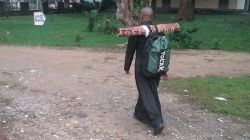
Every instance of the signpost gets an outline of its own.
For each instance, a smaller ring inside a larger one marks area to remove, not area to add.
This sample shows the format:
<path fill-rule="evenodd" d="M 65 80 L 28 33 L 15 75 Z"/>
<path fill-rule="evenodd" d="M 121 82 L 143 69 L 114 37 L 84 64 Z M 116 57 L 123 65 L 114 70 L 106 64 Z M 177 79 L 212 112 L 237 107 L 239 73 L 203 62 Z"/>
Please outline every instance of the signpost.
<path fill-rule="evenodd" d="M 34 25 L 39 26 L 43 26 L 45 22 L 46 18 L 44 14 L 42 13 L 44 12 L 34 12 Z"/>
<path fill-rule="evenodd" d="M 40 26 L 39 32 L 40 46 L 42 42 L 41 35 L 41 28 L 42 30 L 41 26 L 43 26 L 45 22 L 46 18 L 44 14 L 42 13 L 44 12 L 34 12 L 34 25 L 36 26 Z"/>

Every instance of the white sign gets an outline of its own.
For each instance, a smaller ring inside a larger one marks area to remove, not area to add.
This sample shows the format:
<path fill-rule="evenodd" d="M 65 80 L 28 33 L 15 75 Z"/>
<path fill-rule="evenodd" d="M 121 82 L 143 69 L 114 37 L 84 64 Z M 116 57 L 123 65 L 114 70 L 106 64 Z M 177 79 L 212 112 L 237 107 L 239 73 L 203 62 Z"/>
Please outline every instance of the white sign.
<path fill-rule="evenodd" d="M 46 18 L 44 14 L 42 13 L 44 12 L 34 12 L 34 25 L 43 26 L 43 25 L 45 22 Z"/>

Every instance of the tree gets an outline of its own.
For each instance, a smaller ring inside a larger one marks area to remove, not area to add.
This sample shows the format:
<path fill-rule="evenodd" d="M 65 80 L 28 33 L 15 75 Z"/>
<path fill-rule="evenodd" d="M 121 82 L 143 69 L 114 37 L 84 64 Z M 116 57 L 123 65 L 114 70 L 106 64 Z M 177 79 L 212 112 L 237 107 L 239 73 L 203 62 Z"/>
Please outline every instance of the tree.
<path fill-rule="evenodd" d="M 193 0 L 181 0 L 180 3 L 180 4 L 177 15 L 177 19 L 181 19 L 187 21 L 189 21 L 193 19 L 194 17 L 194 9 Z"/>
<path fill-rule="evenodd" d="M 133 17 L 134 5 L 134 0 L 116 0 L 116 4 L 117 8 L 116 15 L 117 19 L 118 19 L 126 26 L 133 26 L 138 24 L 137 19 Z"/>
<path fill-rule="evenodd" d="M 152 6 L 153 10 L 155 11 L 156 4 L 156 0 L 115 0 L 117 8 L 116 15 L 117 19 L 118 19 L 126 26 L 131 26 L 138 25 L 138 17 L 136 17 L 135 7 L 135 3 L 139 3 L 139 7 L 148 7 Z"/>

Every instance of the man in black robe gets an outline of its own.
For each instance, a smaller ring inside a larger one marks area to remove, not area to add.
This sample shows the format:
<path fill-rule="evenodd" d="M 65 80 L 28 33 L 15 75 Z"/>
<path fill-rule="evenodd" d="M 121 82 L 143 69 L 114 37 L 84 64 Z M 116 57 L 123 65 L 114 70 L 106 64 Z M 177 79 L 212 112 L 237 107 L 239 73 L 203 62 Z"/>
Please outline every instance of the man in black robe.
<path fill-rule="evenodd" d="M 143 50 L 143 48 L 148 38 L 143 35 L 139 35 L 141 36 L 135 36 L 129 37 L 128 42 L 125 59 L 124 69 L 127 75 L 128 74 L 129 74 L 130 67 L 135 53 L 136 51 L 135 70 L 135 76 L 136 84 L 139 94 L 138 100 L 136 105 L 135 108 L 134 117 L 138 120 L 144 123 L 149 125 L 154 129 L 153 134 L 154 135 L 158 135 L 164 128 L 163 120 L 161 111 L 161 107 L 158 95 L 158 87 L 161 76 L 152 77 L 150 78 L 143 75 L 141 68 L 141 63 L 144 61 L 141 54 Z M 142 25 L 152 25 L 153 11 L 151 8 L 143 8 L 141 11 L 140 20 Z M 164 79 L 166 79 L 168 75 L 164 75 Z"/>

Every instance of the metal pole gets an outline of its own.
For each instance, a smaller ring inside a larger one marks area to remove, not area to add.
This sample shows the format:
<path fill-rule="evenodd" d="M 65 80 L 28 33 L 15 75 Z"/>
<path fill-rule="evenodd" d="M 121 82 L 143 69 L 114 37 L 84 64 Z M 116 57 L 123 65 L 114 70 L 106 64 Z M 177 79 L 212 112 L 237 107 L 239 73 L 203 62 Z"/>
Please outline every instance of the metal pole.
<path fill-rule="evenodd" d="M 244 10 L 247 12 L 249 9 L 249 0 L 245 0 L 245 5 Z"/>
<path fill-rule="evenodd" d="M 38 5 L 39 11 L 43 12 L 43 9 L 42 0 L 36 0 L 38 1 Z"/>
<path fill-rule="evenodd" d="M 4 13 L 7 20 L 9 18 L 8 11 L 7 3 L 8 2 L 4 1 Z"/>
<path fill-rule="evenodd" d="M 42 27 L 38 26 L 39 30 L 38 28 L 39 32 L 39 46 L 43 45 L 42 44 L 42 36 L 41 31 L 42 33 Z"/>

